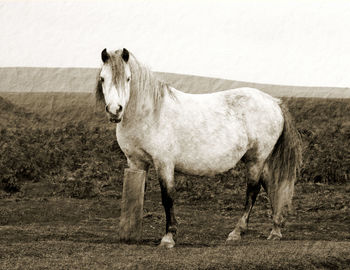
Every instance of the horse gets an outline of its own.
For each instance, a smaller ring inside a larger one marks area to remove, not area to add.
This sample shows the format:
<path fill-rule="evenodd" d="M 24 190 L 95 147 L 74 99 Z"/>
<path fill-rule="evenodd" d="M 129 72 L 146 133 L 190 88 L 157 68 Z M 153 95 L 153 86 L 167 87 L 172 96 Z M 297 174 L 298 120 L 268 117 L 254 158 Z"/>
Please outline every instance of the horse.
<path fill-rule="evenodd" d="M 232 231 L 228 235 L 225 243 L 231 243 L 241 239 L 242 234 L 247 230 L 249 217 L 257 196 L 262 186 L 266 191 L 271 202 L 273 225 L 268 238 L 273 240 L 282 238 L 281 229 L 284 223 L 284 209 L 291 204 L 295 184 L 301 165 L 301 140 L 287 107 L 281 100 L 273 97 L 257 89 L 245 87 L 206 94 L 191 94 L 180 91 L 162 81 L 147 67 L 138 61 L 132 53 L 125 48 L 114 51 L 101 51 L 101 66 L 96 85 L 96 100 L 104 103 L 106 113 L 110 121 L 116 124 L 116 135 L 119 146 L 127 158 L 128 165 L 131 169 L 148 171 L 150 165 L 154 165 L 160 185 L 162 201 L 165 210 L 166 222 L 165 233 L 159 245 L 170 249 L 175 246 L 177 223 L 174 210 L 175 183 L 174 176 L 175 171 L 190 175 L 211 176 L 232 170 L 240 159 L 247 167 L 246 186 L 246 200 L 243 213 Z"/>

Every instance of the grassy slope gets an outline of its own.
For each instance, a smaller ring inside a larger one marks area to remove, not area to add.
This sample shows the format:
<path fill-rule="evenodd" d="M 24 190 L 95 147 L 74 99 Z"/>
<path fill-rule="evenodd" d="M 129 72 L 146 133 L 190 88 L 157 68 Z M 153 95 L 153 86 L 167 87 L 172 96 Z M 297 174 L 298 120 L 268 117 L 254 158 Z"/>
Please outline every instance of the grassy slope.
<path fill-rule="evenodd" d="M 105 115 L 96 108 L 91 94 L 31 94 L 25 93 L 15 94 L 1 93 L 0 98 L 1 120 L 0 124 L 1 140 L 0 170 L 3 183 L 5 178 L 20 191 L 14 194 L 0 192 L 0 269 L 21 269 L 25 265 L 27 269 L 54 268 L 105 269 L 117 268 L 122 269 L 233 269 L 320 268 L 341 269 L 350 264 L 350 221 L 348 213 L 350 208 L 349 195 L 349 136 L 350 100 L 302 99 L 290 99 L 286 100 L 302 134 L 305 148 L 303 179 L 298 185 L 294 202 L 295 210 L 288 219 L 289 223 L 284 231 L 285 242 L 272 243 L 265 240 L 271 225 L 269 209 L 265 192 L 260 194 L 252 216 L 250 230 L 243 241 L 233 246 L 224 246 L 224 240 L 241 213 L 244 200 L 244 181 L 240 171 L 233 175 L 224 175 L 213 178 L 177 176 L 178 197 L 176 207 L 180 230 L 177 249 L 170 251 L 159 250 L 155 248 L 163 232 L 164 220 L 158 185 L 152 169 L 146 192 L 143 245 L 126 245 L 118 242 L 118 222 L 122 177 L 125 160 L 115 140 L 114 126 L 106 122 Z M 312 184 L 313 182 L 343 183 L 339 185 Z"/>
<path fill-rule="evenodd" d="M 50 174 L 65 174 L 84 169 L 91 171 L 96 170 L 96 166 L 101 163 L 107 172 L 112 172 L 108 167 L 112 166 L 112 171 L 123 166 L 125 160 L 115 140 L 114 125 L 107 122 L 102 108 L 96 107 L 93 95 L 88 93 L 1 93 L 0 98 L 0 107 L 2 118 L 0 125 L 3 133 L 3 140 L 7 143 L 7 147 L 3 150 L 12 153 L 21 150 L 18 156 L 22 156 L 24 164 L 28 154 L 33 164 L 46 164 L 45 170 Z M 350 181 L 350 99 L 327 99 L 287 98 L 286 102 L 290 108 L 298 129 L 302 134 L 304 146 L 304 169 L 302 173 L 302 180 L 306 181 L 335 183 L 342 183 Z M 42 173 L 39 165 L 35 168 L 27 168 L 35 174 L 31 179 Z M 22 141 L 20 149 L 15 143 L 16 139 Z M 112 158 L 108 151 L 115 151 L 117 155 Z M 31 151 L 38 153 L 37 159 L 32 155 Z M 8 162 L 4 159 L 2 163 L 6 168 Z M 69 171 L 62 172 L 65 168 Z M 118 166 L 111 165 L 112 162 Z"/>

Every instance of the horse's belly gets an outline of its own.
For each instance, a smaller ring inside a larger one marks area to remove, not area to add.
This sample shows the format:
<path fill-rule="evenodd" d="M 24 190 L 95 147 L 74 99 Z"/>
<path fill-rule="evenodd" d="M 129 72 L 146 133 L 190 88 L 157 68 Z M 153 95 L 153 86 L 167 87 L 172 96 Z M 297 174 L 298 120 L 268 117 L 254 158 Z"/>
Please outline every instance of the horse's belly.
<path fill-rule="evenodd" d="M 192 121 L 187 126 L 177 133 L 176 139 L 177 147 L 176 154 L 175 169 L 184 173 L 199 175 L 213 175 L 225 172 L 233 168 L 246 152 L 248 147 L 248 137 L 243 125 L 239 120 L 227 118 L 227 116 L 218 114 L 215 119 L 211 119 L 208 123 L 201 125 L 201 121 Z"/>
<path fill-rule="evenodd" d="M 232 149 L 225 151 L 215 151 L 197 152 L 185 151 L 181 153 L 178 157 L 175 164 L 175 170 L 188 174 L 199 175 L 206 175 L 211 176 L 228 171 L 233 168 L 234 168 L 238 161 L 241 159 L 245 152 L 243 148 L 238 149 L 233 147 Z"/>

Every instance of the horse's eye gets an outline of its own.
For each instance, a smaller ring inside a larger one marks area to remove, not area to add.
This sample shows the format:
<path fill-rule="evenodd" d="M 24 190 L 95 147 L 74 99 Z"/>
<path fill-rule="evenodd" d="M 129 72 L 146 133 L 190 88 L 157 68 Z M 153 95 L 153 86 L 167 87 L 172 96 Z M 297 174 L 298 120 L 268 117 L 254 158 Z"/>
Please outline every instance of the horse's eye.
<path fill-rule="evenodd" d="M 104 78 L 103 77 L 99 77 L 101 78 L 99 79 L 102 84 L 104 82 Z"/>
<path fill-rule="evenodd" d="M 127 79 L 127 82 L 129 82 L 131 78 L 129 76 Z"/>

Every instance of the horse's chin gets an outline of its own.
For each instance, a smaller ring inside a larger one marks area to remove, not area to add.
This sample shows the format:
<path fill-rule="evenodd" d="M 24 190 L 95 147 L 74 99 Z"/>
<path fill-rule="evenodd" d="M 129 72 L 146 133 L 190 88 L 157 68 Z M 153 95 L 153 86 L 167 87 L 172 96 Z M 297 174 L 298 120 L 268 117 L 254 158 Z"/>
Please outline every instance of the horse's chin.
<path fill-rule="evenodd" d="M 121 118 L 111 118 L 108 120 L 112 123 L 117 123 L 121 122 Z"/>

